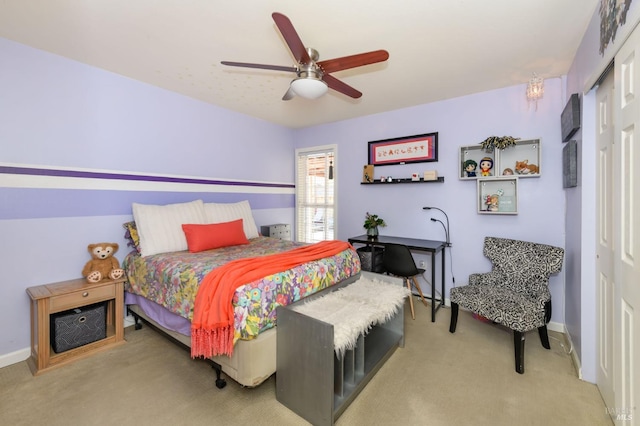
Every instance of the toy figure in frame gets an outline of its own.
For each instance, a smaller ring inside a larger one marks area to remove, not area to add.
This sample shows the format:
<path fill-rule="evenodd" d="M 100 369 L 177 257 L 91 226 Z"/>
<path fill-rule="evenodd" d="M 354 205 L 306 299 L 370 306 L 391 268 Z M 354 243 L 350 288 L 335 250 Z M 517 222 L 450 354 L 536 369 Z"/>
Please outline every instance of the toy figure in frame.
<path fill-rule="evenodd" d="M 466 173 L 466 177 L 476 177 L 477 162 L 471 159 L 469 159 L 465 161 L 463 165 L 465 173 Z"/>
<path fill-rule="evenodd" d="M 492 176 L 492 174 L 491 170 L 493 167 L 494 162 L 492 158 L 488 157 L 483 157 L 480 161 L 479 166 L 480 164 L 480 168 L 481 176 Z"/>
<path fill-rule="evenodd" d="M 499 206 L 499 196 L 496 194 L 486 195 L 485 203 L 486 207 L 486 211 L 497 212 L 499 209 L 498 204 Z"/>
<path fill-rule="evenodd" d="M 495 194 L 492 194 L 490 197 L 489 211 L 496 212 L 499 210 L 499 195 Z"/>

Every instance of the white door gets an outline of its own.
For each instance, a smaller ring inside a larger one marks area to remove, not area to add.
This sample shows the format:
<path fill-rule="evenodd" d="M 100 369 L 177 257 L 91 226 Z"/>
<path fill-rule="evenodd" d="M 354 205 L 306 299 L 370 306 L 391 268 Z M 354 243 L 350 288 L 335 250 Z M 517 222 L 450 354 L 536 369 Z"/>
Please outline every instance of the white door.
<path fill-rule="evenodd" d="M 609 73 L 597 90 L 596 97 L 597 108 L 596 137 L 597 152 L 596 159 L 596 206 L 597 235 L 596 258 L 597 288 L 597 369 L 597 384 L 607 407 L 615 407 L 615 394 L 614 389 L 615 383 L 614 360 L 616 353 L 614 349 L 614 308 L 615 304 L 614 277 L 613 261 L 614 257 L 614 246 L 612 217 L 613 213 L 613 156 L 614 128 L 613 122 L 614 96 L 613 86 L 614 80 L 613 73 Z"/>
<path fill-rule="evenodd" d="M 619 412 L 614 415 L 615 423 L 640 425 L 640 413 L 638 407 L 640 388 L 640 186 L 638 170 L 640 166 L 640 140 L 636 140 L 640 135 L 640 30 L 636 29 L 615 56 L 616 106 L 615 113 L 614 160 L 614 231 L 617 236 L 613 259 L 616 294 L 616 301 L 614 321 L 614 346 L 618 352 L 615 363 L 615 406 Z"/>

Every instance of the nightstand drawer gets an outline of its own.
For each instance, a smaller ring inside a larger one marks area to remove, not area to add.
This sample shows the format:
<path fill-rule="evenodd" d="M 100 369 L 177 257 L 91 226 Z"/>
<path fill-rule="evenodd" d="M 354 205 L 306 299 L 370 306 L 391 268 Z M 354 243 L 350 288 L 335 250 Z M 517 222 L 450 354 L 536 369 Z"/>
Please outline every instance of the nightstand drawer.
<path fill-rule="evenodd" d="M 52 313 L 90 304 L 104 300 L 115 298 L 115 285 L 104 285 L 106 286 L 92 288 L 58 296 L 54 296 L 50 298 L 50 312 Z"/>
<path fill-rule="evenodd" d="M 270 225 L 266 225 L 261 227 L 261 235 L 286 240 L 291 240 L 291 232 L 290 225 L 286 224 L 274 224 Z"/>

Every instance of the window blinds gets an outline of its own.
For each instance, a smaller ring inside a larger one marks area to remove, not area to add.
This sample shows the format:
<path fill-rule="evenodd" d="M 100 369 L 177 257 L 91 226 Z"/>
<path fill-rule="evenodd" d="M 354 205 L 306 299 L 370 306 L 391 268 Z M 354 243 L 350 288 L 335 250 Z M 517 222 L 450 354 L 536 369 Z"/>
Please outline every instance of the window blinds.
<path fill-rule="evenodd" d="M 307 149 L 296 150 L 296 240 L 310 243 L 335 239 L 335 213 L 336 209 L 334 195 L 337 174 L 335 169 L 336 161 L 336 146 L 326 146 Z"/>

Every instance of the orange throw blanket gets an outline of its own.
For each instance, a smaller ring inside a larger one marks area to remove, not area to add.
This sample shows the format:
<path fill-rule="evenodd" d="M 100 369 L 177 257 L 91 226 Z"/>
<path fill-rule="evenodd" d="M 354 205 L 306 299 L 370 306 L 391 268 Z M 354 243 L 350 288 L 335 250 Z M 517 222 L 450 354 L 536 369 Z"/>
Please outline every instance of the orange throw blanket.
<path fill-rule="evenodd" d="M 267 276 L 290 269 L 307 262 L 331 256 L 352 247 L 350 243 L 336 240 L 332 240 L 301 247 L 277 254 L 235 260 L 213 270 L 204 277 L 196 295 L 193 318 L 191 328 L 191 356 L 195 358 L 200 356 L 207 357 L 223 354 L 231 356 L 233 352 L 234 322 L 234 310 L 232 304 L 232 298 L 237 288 Z"/>

